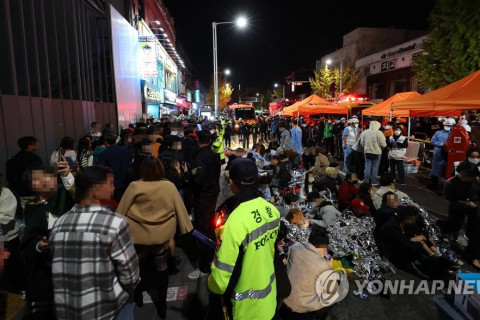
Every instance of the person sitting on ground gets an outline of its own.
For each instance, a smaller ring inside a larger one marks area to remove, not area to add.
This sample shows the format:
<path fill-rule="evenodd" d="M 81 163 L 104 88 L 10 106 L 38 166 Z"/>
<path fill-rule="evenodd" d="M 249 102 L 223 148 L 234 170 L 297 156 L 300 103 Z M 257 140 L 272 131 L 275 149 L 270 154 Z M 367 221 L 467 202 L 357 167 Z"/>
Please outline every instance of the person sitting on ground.
<path fill-rule="evenodd" d="M 396 189 L 394 184 L 394 180 L 389 172 L 384 172 L 380 178 L 380 187 L 376 192 L 373 198 L 373 202 L 376 209 L 377 210 L 381 207 L 383 194 L 389 191 L 394 192 L 397 196 L 399 201 L 404 198 L 410 198 L 408 195 L 403 192 Z"/>
<path fill-rule="evenodd" d="M 382 225 L 376 234 L 376 243 L 381 254 L 388 259 L 398 268 L 422 278 L 445 279 L 448 275 L 448 268 L 454 264 L 442 256 L 436 255 L 436 252 L 431 248 L 427 242 L 427 238 L 422 234 L 412 236 L 409 231 L 416 223 L 416 218 L 418 214 L 415 208 L 411 206 L 399 206 L 397 216 L 391 217 L 390 220 Z"/>
<path fill-rule="evenodd" d="M 355 173 L 347 172 L 345 177 L 345 181 L 339 185 L 338 194 L 339 210 L 343 211 L 343 210 L 347 208 L 358 193 L 358 189 L 355 185 L 358 181 Z"/>
<path fill-rule="evenodd" d="M 370 208 L 369 213 L 370 211 L 371 216 L 375 216 L 376 212 L 376 210 L 373 203 L 373 196 L 375 195 L 376 189 L 369 183 L 365 182 L 359 185 L 359 191 L 355 198 L 359 198 L 360 199 Z"/>
<path fill-rule="evenodd" d="M 304 198 L 308 196 L 308 193 L 315 191 L 313 186 L 315 181 L 315 178 L 313 172 L 307 171 L 305 174 L 304 184 L 301 191 L 302 198 Z"/>
<path fill-rule="evenodd" d="M 326 188 L 328 188 L 333 195 L 338 198 L 338 188 L 339 186 L 337 178 L 338 178 L 338 171 L 336 168 L 332 167 L 328 167 L 326 170 L 326 175 L 321 178 L 320 181 Z"/>
<path fill-rule="evenodd" d="M 280 213 L 281 217 L 285 217 L 290 209 L 294 207 L 298 199 L 297 195 L 291 192 L 289 192 L 284 195 L 284 204 L 282 205 L 279 204 L 275 205 L 278 210 Z"/>
<path fill-rule="evenodd" d="M 287 237 L 290 241 L 304 243 L 308 241 L 308 237 L 310 234 L 310 220 L 308 217 L 304 217 L 304 215 L 300 209 L 294 207 L 290 209 L 285 217 L 281 217 L 280 222 L 280 226 L 284 225 L 287 229 Z"/>
<path fill-rule="evenodd" d="M 316 149 L 317 153 L 315 160 L 315 164 L 309 171 L 314 173 L 316 178 L 319 179 L 325 175 L 326 173 L 326 168 L 329 167 L 330 163 L 329 159 L 325 155 L 320 152 L 318 148 Z"/>
<path fill-rule="evenodd" d="M 339 280 L 338 275 L 332 270 L 331 259 L 328 255 L 329 238 L 325 229 L 314 225 L 306 243 L 299 243 L 293 244 L 290 248 L 287 270 L 291 285 L 291 293 L 284 301 L 284 305 L 281 309 L 280 313 L 283 319 L 325 319 L 327 315 L 325 308 L 335 303 L 339 296 L 338 292 L 339 288 L 338 282 L 334 281 L 334 285 L 330 285 L 328 281 L 335 280 Z M 329 297 L 328 302 L 321 298 L 324 292 Z"/>
<path fill-rule="evenodd" d="M 382 225 L 387 222 L 393 217 L 395 216 L 398 209 L 398 196 L 393 192 L 389 191 L 384 193 L 382 199 L 382 205 L 376 213 L 374 217 L 375 222 L 376 230 L 379 230 Z"/>
<path fill-rule="evenodd" d="M 362 199 L 356 198 L 354 199 L 353 199 L 349 207 L 343 211 L 343 214 L 347 213 L 348 214 L 352 215 L 358 218 L 362 218 L 370 215 L 369 214 L 370 207 L 365 204 Z"/>
<path fill-rule="evenodd" d="M 335 222 L 341 215 L 341 213 L 331 202 L 326 200 L 320 193 L 315 191 L 308 194 L 307 197 L 307 201 L 312 207 L 306 216 L 310 218 L 312 223 L 319 225 L 325 228 L 327 228 Z"/>
<path fill-rule="evenodd" d="M 261 193 L 263 198 L 267 201 L 272 202 L 270 203 L 275 203 L 275 198 L 273 192 L 273 191 L 270 185 L 272 180 L 271 177 L 267 176 L 260 176 L 258 182 L 259 180 L 259 190 Z"/>
<path fill-rule="evenodd" d="M 283 164 L 280 160 L 280 156 L 277 155 L 272 157 L 271 163 L 273 168 L 273 186 L 279 188 L 279 189 L 283 189 L 287 188 L 289 183 L 291 179 L 291 175 L 289 171 Z"/>

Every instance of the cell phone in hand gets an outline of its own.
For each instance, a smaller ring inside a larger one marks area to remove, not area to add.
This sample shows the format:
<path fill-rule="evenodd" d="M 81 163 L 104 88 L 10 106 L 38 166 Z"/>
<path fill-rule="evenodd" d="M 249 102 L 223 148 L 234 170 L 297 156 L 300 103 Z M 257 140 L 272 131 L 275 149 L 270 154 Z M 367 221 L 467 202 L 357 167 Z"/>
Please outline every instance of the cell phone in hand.
<path fill-rule="evenodd" d="M 77 170 L 77 161 L 71 157 L 67 157 L 65 158 L 70 168 L 71 173 L 72 172 L 76 172 Z"/>
<path fill-rule="evenodd" d="M 58 157 L 57 162 L 61 162 L 62 161 L 63 149 L 61 146 L 58 151 Z"/>

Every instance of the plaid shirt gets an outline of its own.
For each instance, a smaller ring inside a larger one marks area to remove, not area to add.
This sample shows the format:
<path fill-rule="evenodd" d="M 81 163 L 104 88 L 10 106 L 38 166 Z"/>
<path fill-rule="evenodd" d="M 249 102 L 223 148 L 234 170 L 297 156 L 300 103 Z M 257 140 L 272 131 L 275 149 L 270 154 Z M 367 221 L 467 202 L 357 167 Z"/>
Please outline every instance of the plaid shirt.
<path fill-rule="evenodd" d="M 128 225 L 124 217 L 98 205 L 84 206 L 75 205 L 71 210 L 59 218 L 53 227 L 50 238 L 50 244 L 53 257 L 52 268 L 56 313 L 59 320 L 66 319 L 70 320 L 81 319 L 113 319 L 124 305 L 131 291 L 139 280 L 139 268 L 138 259 L 132 243 Z"/>

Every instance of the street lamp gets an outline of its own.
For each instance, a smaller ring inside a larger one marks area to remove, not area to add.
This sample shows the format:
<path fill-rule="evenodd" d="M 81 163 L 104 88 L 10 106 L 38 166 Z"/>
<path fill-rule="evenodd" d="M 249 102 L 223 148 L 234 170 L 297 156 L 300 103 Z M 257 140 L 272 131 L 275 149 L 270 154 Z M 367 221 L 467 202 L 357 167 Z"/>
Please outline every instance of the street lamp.
<path fill-rule="evenodd" d="M 231 73 L 230 69 L 227 69 L 224 71 L 225 75 L 229 76 Z"/>
<path fill-rule="evenodd" d="M 217 25 L 226 24 L 235 24 L 241 28 L 245 27 L 247 25 L 247 21 L 245 17 L 240 17 L 236 21 L 218 22 L 212 22 L 213 42 L 213 48 L 214 80 L 214 96 L 215 112 L 215 116 L 218 117 L 219 111 L 218 83 L 218 79 L 217 50 Z"/>

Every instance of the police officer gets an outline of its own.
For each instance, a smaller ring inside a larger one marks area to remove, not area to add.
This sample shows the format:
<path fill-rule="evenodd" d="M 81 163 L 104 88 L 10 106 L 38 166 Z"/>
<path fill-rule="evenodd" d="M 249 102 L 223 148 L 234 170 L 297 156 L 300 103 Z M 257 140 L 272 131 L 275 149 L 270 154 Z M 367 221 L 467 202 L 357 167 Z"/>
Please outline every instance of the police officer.
<path fill-rule="evenodd" d="M 211 132 L 213 136 L 212 137 L 212 149 L 215 153 L 219 154 L 221 165 L 226 164 L 224 150 L 224 145 L 223 141 L 225 132 L 225 127 L 223 119 L 222 122 L 218 122 L 212 127 L 212 131 Z"/>
<path fill-rule="evenodd" d="M 217 249 L 211 269 L 211 274 L 208 280 L 208 288 L 212 293 L 222 295 L 233 319 L 272 319 L 275 313 L 276 305 L 276 285 L 274 263 L 275 242 L 279 228 L 280 214 L 277 209 L 258 194 L 258 170 L 254 162 L 245 158 L 240 158 L 232 161 L 232 165 L 229 172 L 230 176 L 230 186 L 236 198 L 236 206 L 229 216 L 225 224 L 218 232 Z"/>
<path fill-rule="evenodd" d="M 193 196 L 194 225 L 197 230 L 213 240 L 215 239 L 214 226 L 215 211 L 216 203 L 220 190 L 219 181 L 221 168 L 219 155 L 211 150 L 212 134 L 207 130 L 198 131 L 198 140 L 199 150 L 194 159 L 189 179 Z M 213 251 L 199 240 L 198 245 L 199 267 L 188 275 L 189 279 L 194 280 L 200 277 L 207 276 L 210 271 L 210 267 L 213 256 Z"/>

